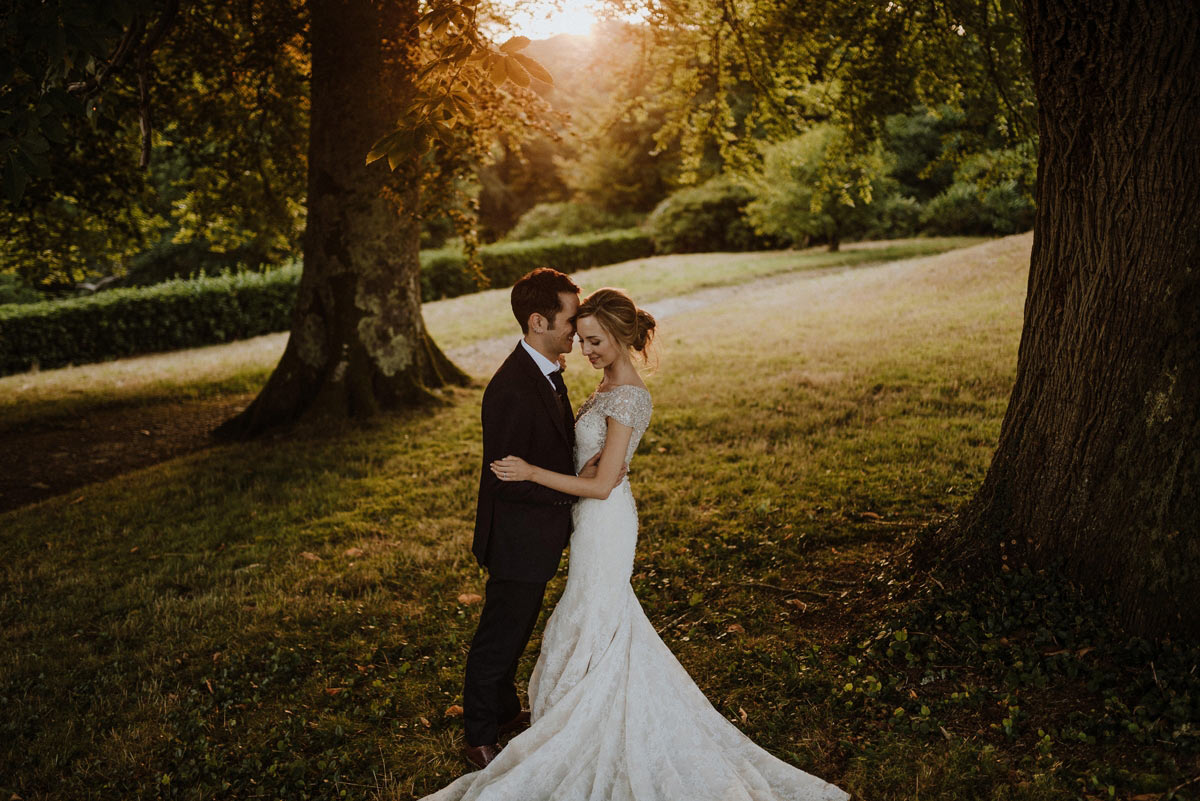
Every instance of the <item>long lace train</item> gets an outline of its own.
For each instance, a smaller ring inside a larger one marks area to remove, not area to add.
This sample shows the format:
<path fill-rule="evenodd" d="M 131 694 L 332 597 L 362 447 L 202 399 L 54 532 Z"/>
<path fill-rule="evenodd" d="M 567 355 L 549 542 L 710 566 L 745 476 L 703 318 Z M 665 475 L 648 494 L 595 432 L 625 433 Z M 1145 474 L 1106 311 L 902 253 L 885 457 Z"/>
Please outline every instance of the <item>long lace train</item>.
<path fill-rule="evenodd" d="M 652 627 L 630 585 L 638 528 L 636 507 L 626 480 L 604 500 L 583 499 L 576 504 L 567 585 L 546 626 L 539 655 L 529 685 L 532 719 L 530 728 L 511 740 L 487 769 L 466 774 L 425 801 L 840 801 L 850 796 L 835 786 L 779 760 L 755 744 L 712 706 Z M 636 429 L 626 458 L 631 457 L 650 420 L 650 395 L 641 387 L 620 387 L 607 393 L 596 393 L 581 407 L 576 425 L 577 464 L 601 448 L 609 416 Z"/>

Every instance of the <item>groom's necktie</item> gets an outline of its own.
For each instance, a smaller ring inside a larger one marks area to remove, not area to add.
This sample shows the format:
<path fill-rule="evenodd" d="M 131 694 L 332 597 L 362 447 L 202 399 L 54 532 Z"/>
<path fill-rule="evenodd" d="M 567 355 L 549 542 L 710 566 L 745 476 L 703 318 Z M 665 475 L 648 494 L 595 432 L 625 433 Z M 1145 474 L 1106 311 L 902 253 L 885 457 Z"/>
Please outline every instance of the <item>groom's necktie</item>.
<path fill-rule="evenodd" d="M 569 401 L 566 388 L 565 383 L 562 377 L 561 370 L 556 370 L 548 374 L 553 385 L 561 405 L 565 408 L 569 408 Z"/>
<path fill-rule="evenodd" d="M 574 422 L 566 387 L 565 383 L 562 377 L 561 370 L 557 370 L 550 373 L 548 376 L 553 383 L 566 426 L 568 433 L 573 435 L 573 428 Z"/>

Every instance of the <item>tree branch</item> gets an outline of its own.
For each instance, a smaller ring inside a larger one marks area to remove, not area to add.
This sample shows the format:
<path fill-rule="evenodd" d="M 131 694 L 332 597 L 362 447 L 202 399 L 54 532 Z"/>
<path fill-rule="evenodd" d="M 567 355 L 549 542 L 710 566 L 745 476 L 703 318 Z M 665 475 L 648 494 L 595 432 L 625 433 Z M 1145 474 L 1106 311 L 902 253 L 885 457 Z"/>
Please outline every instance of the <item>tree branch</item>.
<path fill-rule="evenodd" d="M 149 97 L 150 57 L 156 49 L 173 23 L 179 7 L 179 0 L 166 0 L 163 10 L 154 26 L 147 35 L 144 21 L 137 18 L 127 31 L 106 63 L 96 74 L 86 80 L 69 83 L 66 88 L 68 92 L 90 98 L 99 94 L 109 76 L 119 72 L 134 58 L 138 87 L 139 124 L 142 141 L 140 163 L 141 168 L 148 166 L 152 139 L 152 128 Z"/>
<path fill-rule="evenodd" d="M 166 5 L 156 24 L 144 41 L 139 49 L 137 60 L 137 71 L 139 95 L 139 123 L 142 141 L 139 165 L 144 170 L 149 164 L 152 142 L 152 124 L 148 85 L 150 69 L 150 57 L 158 46 L 173 22 L 178 10 L 179 0 L 167 0 Z"/>

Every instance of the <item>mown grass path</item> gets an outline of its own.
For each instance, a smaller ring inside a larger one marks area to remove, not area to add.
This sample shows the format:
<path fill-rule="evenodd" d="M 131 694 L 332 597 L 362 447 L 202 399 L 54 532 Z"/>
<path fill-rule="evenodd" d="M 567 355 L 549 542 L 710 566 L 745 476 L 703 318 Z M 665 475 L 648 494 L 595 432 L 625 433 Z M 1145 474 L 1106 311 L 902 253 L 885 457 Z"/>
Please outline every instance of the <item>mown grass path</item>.
<path fill-rule="evenodd" d="M 1054 633 L 1066 646 L 1025 648 L 1022 632 L 1055 604 L 1034 592 L 1016 620 L 970 609 L 977 596 L 902 628 L 911 600 L 899 591 L 906 577 L 893 560 L 901 537 L 945 516 L 977 487 L 988 462 L 1013 376 L 1031 239 L 1020 235 L 945 254 L 806 279 L 796 274 L 663 320 L 658 369 L 649 379 L 656 412 L 630 474 L 642 528 L 632 584 L 649 617 L 717 709 L 778 756 L 870 800 L 1140 798 L 1153 787 L 1178 788 L 1192 775 L 1186 728 L 1162 729 L 1143 715 L 1148 739 L 1116 730 L 1118 705 L 1151 707 L 1150 671 L 1095 673 L 1097 649 L 1082 643 L 1087 621 L 1055 618 Z M 284 439 L 214 447 L 1 516 L 0 798 L 414 798 L 439 787 L 465 769 L 456 755 L 462 668 L 484 578 L 468 552 L 479 458 L 478 388 L 443 409 Z M 596 377 L 576 353 L 567 378 L 576 403 L 592 390 Z M 1187 675 L 1184 652 L 1173 663 L 1151 654 L 1166 691 Z M 548 597 L 548 610 L 563 585 L 562 570 Z"/>

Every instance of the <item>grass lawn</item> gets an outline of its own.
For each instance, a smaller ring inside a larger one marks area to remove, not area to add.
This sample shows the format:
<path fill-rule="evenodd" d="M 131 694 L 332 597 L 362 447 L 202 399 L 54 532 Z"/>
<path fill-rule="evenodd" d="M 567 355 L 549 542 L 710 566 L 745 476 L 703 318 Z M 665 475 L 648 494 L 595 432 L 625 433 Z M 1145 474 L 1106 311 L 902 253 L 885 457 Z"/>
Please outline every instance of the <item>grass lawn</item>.
<path fill-rule="evenodd" d="M 252 392 L 262 385 L 282 354 L 287 338 L 286 331 L 227 344 L 58 369 L 41 373 L 0 377 L 0 430 L 116 405 L 133 405 Z M 575 273 L 574 278 L 587 291 L 603 286 L 625 287 L 642 303 L 690 293 L 700 289 L 736 284 L 767 276 L 857 266 L 939 253 L 984 241 L 977 237 L 944 237 L 847 244 L 838 254 L 816 248 L 800 251 L 665 256 L 632 261 Z M 511 334 L 514 328 L 506 288 L 423 304 L 423 312 L 429 329 L 441 348 L 456 349 L 483 339 Z"/>
<path fill-rule="evenodd" d="M 660 328 L 659 367 L 648 379 L 656 412 L 631 469 L 642 529 L 632 583 L 651 620 L 715 706 L 771 752 L 866 799 L 1193 798 L 1197 765 L 1195 648 L 1152 648 L 1106 635 L 1095 616 L 1040 577 L 1018 576 L 967 591 L 908 588 L 893 556 L 900 538 L 944 517 L 975 490 L 986 469 L 1013 379 L 1031 239 L 1024 234 L 941 255 L 810 278 L 798 273 L 714 306 L 668 318 Z M 212 448 L 1 516 L 0 798 L 416 798 L 464 771 L 458 756 L 462 670 L 485 578 L 468 552 L 480 455 L 477 389 L 458 391 L 451 407 L 331 431 Z M 598 379 L 576 351 L 567 378 L 576 406 Z M 563 569 L 548 596 L 547 613 L 566 578 Z M 489 336 L 485 313 L 467 312 Z M 536 634 L 521 675 L 533 664 Z"/>

